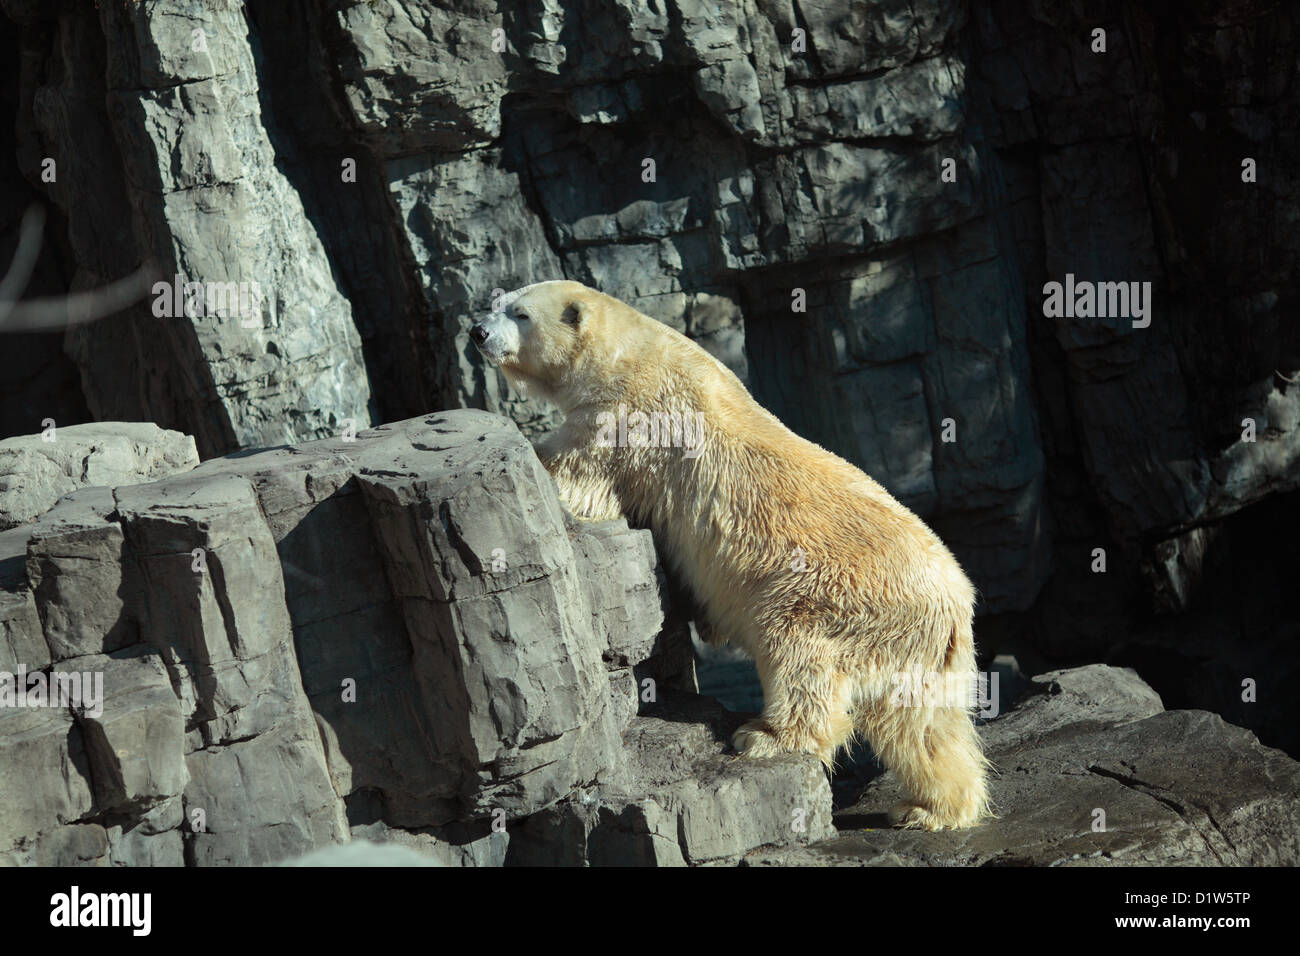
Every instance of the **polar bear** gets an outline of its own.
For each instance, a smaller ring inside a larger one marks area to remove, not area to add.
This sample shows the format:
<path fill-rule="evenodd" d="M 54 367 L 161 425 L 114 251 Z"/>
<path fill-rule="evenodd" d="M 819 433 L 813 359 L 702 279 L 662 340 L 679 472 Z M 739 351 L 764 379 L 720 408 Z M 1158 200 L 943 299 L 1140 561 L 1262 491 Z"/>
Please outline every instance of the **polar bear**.
<path fill-rule="evenodd" d="M 814 754 L 830 768 L 838 748 L 860 733 L 904 785 L 908 801 L 890 812 L 893 823 L 929 830 L 974 826 L 988 814 L 987 767 L 971 716 L 970 686 L 976 669 L 972 627 L 974 589 L 951 552 L 922 521 L 859 469 L 791 431 L 755 401 L 732 371 L 685 336 L 609 296 L 572 281 L 554 280 L 530 285 L 499 298 L 492 313 L 471 328 L 473 342 L 512 382 L 557 404 L 565 416 L 562 426 L 538 446 L 538 454 L 574 516 L 591 519 L 625 517 L 652 530 L 660 550 L 700 604 L 709 640 L 737 644 L 755 659 L 765 698 L 761 716 L 738 729 L 732 744 L 746 757 L 761 757 L 792 752 Z M 922 686 L 958 686 L 957 696 L 899 693 Z"/>

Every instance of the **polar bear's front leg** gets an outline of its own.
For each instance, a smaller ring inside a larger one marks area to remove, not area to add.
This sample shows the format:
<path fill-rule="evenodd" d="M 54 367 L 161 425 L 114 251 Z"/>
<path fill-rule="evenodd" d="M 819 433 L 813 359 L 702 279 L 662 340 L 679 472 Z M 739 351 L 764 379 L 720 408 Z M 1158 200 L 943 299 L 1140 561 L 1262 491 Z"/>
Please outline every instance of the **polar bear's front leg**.
<path fill-rule="evenodd" d="M 764 695 L 764 709 L 759 718 L 744 723 L 732 737 L 733 747 L 744 756 L 758 758 L 788 753 L 804 753 L 817 756 L 827 768 L 832 768 L 836 750 L 848 741 L 852 733 L 852 680 L 838 666 L 835 651 L 811 634 L 790 632 L 775 648 L 765 642 L 755 655 Z"/>
<path fill-rule="evenodd" d="M 555 482 L 561 502 L 574 517 L 585 520 L 609 520 L 622 517 L 625 513 L 612 484 L 598 458 L 575 448 L 556 449 L 545 441 L 537 450 L 538 456 Z"/>

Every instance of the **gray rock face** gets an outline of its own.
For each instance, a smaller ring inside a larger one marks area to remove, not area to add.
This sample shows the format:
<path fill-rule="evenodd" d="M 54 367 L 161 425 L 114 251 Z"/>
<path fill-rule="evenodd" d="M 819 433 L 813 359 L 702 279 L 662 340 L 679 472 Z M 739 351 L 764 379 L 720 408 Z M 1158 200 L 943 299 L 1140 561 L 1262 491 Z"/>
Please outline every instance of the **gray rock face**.
<path fill-rule="evenodd" d="M 551 483 L 533 451 L 508 422 L 486 416 L 464 416 L 461 428 L 433 423 L 426 443 L 418 441 L 395 457 L 390 449 L 361 455 L 358 482 L 410 640 L 417 682 L 439 753 L 453 757 L 439 786 L 448 798 L 462 798 L 461 812 L 475 818 L 503 809 L 508 819 L 523 817 L 556 801 L 578 783 L 618 772 L 617 727 L 610 721 L 609 687 L 587 597 Z M 488 501 L 516 503 L 517 508 L 488 507 Z"/>
<path fill-rule="evenodd" d="M 1101 664 L 1034 677 L 1034 691 L 1015 710 L 986 724 L 982 732 L 997 772 L 990 785 L 999 818 L 975 830 L 927 834 L 879 829 L 884 812 L 903 795 L 889 772 L 869 784 L 858 803 L 835 814 L 839 836 L 814 846 L 759 851 L 746 859 L 755 865 L 1135 865 L 1295 866 L 1300 857 L 1300 763 L 1259 743 L 1251 733 L 1203 711 L 1164 711 L 1158 696 L 1131 672 Z"/>
<path fill-rule="evenodd" d="M 349 303 L 337 287 L 322 246 L 298 195 L 278 169 L 260 111 L 258 77 L 241 3 L 185 0 L 148 13 L 138 4 L 77 8 L 62 16 L 51 10 L 13 9 L 8 14 L 29 25 L 52 16 L 57 45 L 31 54 L 65 65 L 57 84 L 32 78 L 20 149 L 20 165 L 39 182 L 42 157 L 62 159 L 48 197 L 70 215 L 69 237 L 84 286 L 124 276 L 145 262 L 159 283 L 148 300 L 113 318 L 70 330 L 65 346 L 80 370 L 89 410 L 98 419 L 151 419 L 193 435 L 205 456 L 252 445 L 338 434 L 349 419 L 358 427 L 369 425 L 369 387 Z M 203 283 L 196 298 L 173 289 L 187 282 Z M 97 172 L 79 168 L 77 157 L 97 156 Z M 24 42 L 35 42 L 43 26 L 24 33 Z"/>
<path fill-rule="evenodd" d="M 534 816 L 512 836 L 505 862 L 516 865 L 618 865 L 671 866 L 731 864 L 751 847 L 801 847 L 833 835 L 828 783 L 818 762 L 798 756 L 743 762 L 723 750 L 742 720 L 707 698 L 670 693 L 630 725 L 622 738 L 631 756 L 631 780 L 580 790 L 563 803 Z"/>
<path fill-rule="evenodd" d="M 422 867 L 439 866 L 437 862 L 426 855 L 402 846 L 373 843 L 363 840 L 355 840 L 350 843 L 323 848 L 290 860 L 284 861 L 279 865 L 298 867 L 390 867 L 409 866 Z"/>
<path fill-rule="evenodd" d="M 0 2 L 1 102 L 17 104 L 0 122 L 0 261 L 8 261 L 16 221 L 29 200 L 43 199 L 67 215 L 51 224 L 31 294 L 89 288 L 150 262 L 162 280 L 256 284 L 260 297 L 248 316 L 167 314 L 163 297 L 67 333 L 4 339 L 0 396 L 9 431 L 27 431 L 45 417 L 143 418 L 192 435 L 205 458 L 246 447 L 310 440 L 442 408 L 475 407 L 507 415 L 530 437 L 556 424 L 556 410 L 511 388 L 468 344 L 465 330 L 501 290 L 560 275 L 596 285 L 691 335 L 747 381 L 759 400 L 800 433 L 863 467 L 933 525 L 954 550 L 983 596 L 983 648 L 1060 660 L 1103 659 L 1134 665 L 1179 706 L 1210 708 L 1299 753 L 1300 703 L 1283 691 L 1242 707 L 1242 680 L 1300 681 L 1293 610 L 1275 599 L 1300 565 L 1295 546 L 1273 548 L 1269 531 L 1300 518 L 1300 326 L 1290 320 L 1300 299 L 1299 87 L 1290 80 L 1300 23 L 1293 5 L 1251 0 L 1186 12 L 1173 5 L 967 3 L 963 0 L 570 2 L 219 0 L 64 5 Z M 1088 281 L 1152 283 L 1152 321 L 1045 314 L 1043 285 L 1069 275 Z M 32 459 L 35 480 L 58 487 L 57 471 Z"/>
<path fill-rule="evenodd" d="M 0 776 L 7 784 L 0 816 L 0 858 L 19 863 L 227 865 L 273 863 L 356 838 L 406 847 L 448 865 L 500 865 L 513 862 L 615 862 L 624 845 L 662 849 L 630 860 L 697 864 L 728 862 L 757 847 L 823 838 L 830 833 L 830 787 L 812 757 L 751 764 L 723 754 L 728 716 L 698 699 L 686 623 L 674 608 L 648 532 L 619 521 L 585 525 L 566 517 L 535 453 L 511 421 L 484 413 L 461 410 L 339 438 L 210 460 L 191 471 L 150 483 L 88 488 L 69 494 L 36 522 L 0 534 L 5 676 L 39 670 L 48 683 L 75 673 L 99 680 L 100 697 L 0 708 Z M 565 847 L 539 837 L 552 818 L 593 832 L 591 840 Z"/>
<path fill-rule="evenodd" d="M 76 662 L 82 673 L 103 674 L 105 691 L 98 716 L 89 713 L 76 716 L 86 744 L 96 805 L 111 814 L 144 816 L 180 796 L 188 780 L 185 752 L 184 720 L 166 670 L 159 658 L 142 650 L 134 656 L 85 656 Z"/>
<path fill-rule="evenodd" d="M 949 51 L 966 20 L 962 4 L 904 4 L 849 17 L 836 5 L 676 3 L 662 15 L 628 4 L 578 10 L 557 7 L 502 23 L 502 50 L 440 73 L 457 106 L 436 114 L 454 129 L 429 123 L 427 84 L 410 84 L 402 52 L 413 49 L 446 64 L 446 19 L 436 5 L 396 25 L 386 13 L 352 8 L 339 19 L 345 98 L 354 118 L 388 166 L 390 187 L 445 340 L 456 343 L 443 360 L 462 363 L 463 399 L 509 415 L 531 434 L 555 424 L 554 411 L 514 392 L 493 370 L 478 369 L 464 335 L 473 314 L 489 309 L 493 291 L 563 274 L 602 288 L 692 335 L 756 387 L 759 397 L 801 432 L 860 463 L 924 515 L 980 512 L 980 533 L 953 534 L 959 554 L 982 573 L 981 587 L 994 610 L 1028 605 L 1047 571 L 1048 540 L 1041 532 L 1042 458 L 1030 396 L 1021 287 L 1009 239 L 994 226 L 983 142 L 967 132 L 966 65 Z M 456 28 L 470 49 L 494 35 L 496 11 L 461 12 Z M 378 130 L 375 118 L 385 116 L 406 116 L 401 134 Z M 940 435 L 950 419 L 960 428 L 955 444 Z M 791 310 L 796 288 L 807 301 L 804 312 Z M 939 176 L 946 159 L 958 173 L 949 181 Z M 959 229 L 960 243 L 930 237 Z"/>
<path fill-rule="evenodd" d="M 42 434 L 7 438 L 0 442 L 0 531 L 30 522 L 49 510 L 61 496 L 84 486 L 113 486 L 150 481 L 192 469 L 199 461 L 193 438 L 146 422 L 101 422 L 93 424 L 54 426 Z"/>

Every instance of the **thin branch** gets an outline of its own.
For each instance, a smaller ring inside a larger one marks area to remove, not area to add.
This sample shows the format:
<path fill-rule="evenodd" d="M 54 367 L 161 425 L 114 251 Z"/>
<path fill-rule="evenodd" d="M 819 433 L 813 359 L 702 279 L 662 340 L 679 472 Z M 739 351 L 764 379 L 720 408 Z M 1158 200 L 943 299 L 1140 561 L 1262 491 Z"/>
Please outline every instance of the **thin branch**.
<path fill-rule="evenodd" d="M 59 296 L 38 298 L 19 302 L 18 298 L 26 288 L 40 253 L 45 216 L 44 208 L 34 203 L 25 213 L 21 224 L 18 245 L 9 269 L 0 283 L 0 333 L 55 331 L 96 320 L 119 311 L 145 297 L 152 286 L 150 268 L 142 266 L 130 275 L 98 288 Z"/>
<path fill-rule="evenodd" d="M 118 312 L 145 297 L 152 286 L 151 271 L 144 266 L 124 278 L 94 289 L 66 295 L 28 300 L 12 306 L 7 316 L 0 319 L 0 332 L 30 332 L 53 331 L 90 322 Z"/>
<path fill-rule="evenodd" d="M 27 286 L 41 250 L 41 240 L 45 219 L 44 207 L 33 203 L 25 212 L 21 222 L 17 247 L 10 268 L 0 283 L 0 327 L 3 325 L 13 306 Z"/>

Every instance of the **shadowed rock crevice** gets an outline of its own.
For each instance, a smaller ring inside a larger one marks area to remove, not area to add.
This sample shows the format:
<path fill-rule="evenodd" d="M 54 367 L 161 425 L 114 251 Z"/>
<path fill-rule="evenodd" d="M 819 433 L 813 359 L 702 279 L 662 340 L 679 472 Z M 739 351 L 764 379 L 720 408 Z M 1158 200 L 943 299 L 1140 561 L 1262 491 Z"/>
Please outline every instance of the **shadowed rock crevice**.
<path fill-rule="evenodd" d="M 353 129 L 338 101 L 339 89 L 329 68 L 331 31 L 314 12 L 314 4 L 254 3 L 247 7 L 264 122 L 275 151 L 276 164 L 302 199 L 305 213 L 321 238 L 340 287 L 352 305 L 373 392 L 372 418 L 381 421 L 402 420 L 429 408 L 454 404 L 447 383 L 435 382 L 429 324 L 409 249 L 399 234 L 396 212 L 385 184 L 382 164 L 365 138 Z"/>

